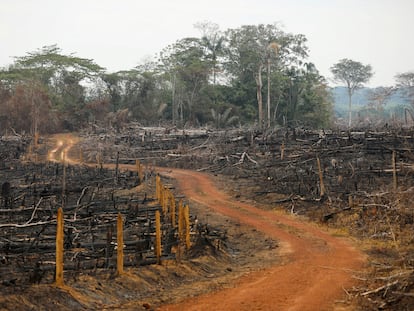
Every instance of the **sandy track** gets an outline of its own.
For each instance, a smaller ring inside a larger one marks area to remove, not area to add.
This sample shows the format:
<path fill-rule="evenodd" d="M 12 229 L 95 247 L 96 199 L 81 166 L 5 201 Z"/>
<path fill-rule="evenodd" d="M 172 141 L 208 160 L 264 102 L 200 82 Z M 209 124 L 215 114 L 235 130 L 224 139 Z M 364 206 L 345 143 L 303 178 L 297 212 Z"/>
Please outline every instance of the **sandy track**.
<path fill-rule="evenodd" d="M 364 262 L 364 256 L 352 246 L 351 242 L 342 238 L 334 237 L 312 224 L 302 221 L 297 217 L 292 216 L 273 211 L 268 211 L 235 201 L 215 187 L 212 177 L 207 174 L 175 169 L 160 170 L 161 174 L 175 178 L 179 184 L 180 191 L 192 200 L 214 211 L 233 218 L 243 224 L 253 227 L 271 237 L 280 241 L 281 251 L 285 259 L 283 264 L 261 271 L 251 273 L 240 279 L 234 287 L 217 292 L 189 299 L 177 304 L 163 306 L 158 310 L 302 310 L 333 310 L 335 301 L 344 298 L 345 293 L 344 288 L 351 286 L 355 281 L 352 277 L 356 270 L 362 269 Z"/>

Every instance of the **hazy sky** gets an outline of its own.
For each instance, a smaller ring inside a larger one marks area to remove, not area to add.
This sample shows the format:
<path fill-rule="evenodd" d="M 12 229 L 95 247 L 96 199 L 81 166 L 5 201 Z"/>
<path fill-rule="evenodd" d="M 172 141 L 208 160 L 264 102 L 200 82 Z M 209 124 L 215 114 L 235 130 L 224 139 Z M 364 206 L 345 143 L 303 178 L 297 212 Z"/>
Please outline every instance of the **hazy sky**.
<path fill-rule="evenodd" d="M 310 59 L 325 77 L 331 78 L 329 68 L 340 59 L 347 58 L 367 64 L 371 64 L 375 73 L 368 86 L 393 85 L 395 74 L 414 70 L 414 0 L 221 0 L 209 0 L 205 1 L 191 0 L 65 0 L 0 0 L 0 67 L 11 64 L 14 56 L 22 56 L 43 46 L 57 44 L 67 54 L 74 52 L 80 57 L 93 59 L 97 63 L 111 71 L 131 69 L 146 58 L 153 56 L 169 44 L 188 36 L 200 36 L 199 31 L 192 26 L 197 22 L 210 21 L 218 24 L 222 30 L 249 24 L 270 24 L 277 22 L 282 24 L 284 31 L 296 34 L 301 33 L 307 37 L 310 50 Z"/>

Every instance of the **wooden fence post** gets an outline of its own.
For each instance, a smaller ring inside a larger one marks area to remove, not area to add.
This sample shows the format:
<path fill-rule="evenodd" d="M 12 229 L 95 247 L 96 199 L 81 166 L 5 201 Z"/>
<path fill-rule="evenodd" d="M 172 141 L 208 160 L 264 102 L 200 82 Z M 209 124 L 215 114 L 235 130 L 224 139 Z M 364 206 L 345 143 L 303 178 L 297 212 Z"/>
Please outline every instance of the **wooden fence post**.
<path fill-rule="evenodd" d="M 161 204 L 161 192 L 160 177 L 158 174 L 156 177 L 156 197 L 159 203 Z"/>
<path fill-rule="evenodd" d="M 139 171 L 138 173 L 140 177 L 141 183 L 144 182 L 145 179 L 144 176 L 142 164 L 140 164 L 139 167 Z"/>
<path fill-rule="evenodd" d="M 176 228 L 176 205 L 175 198 L 173 194 L 171 194 L 170 201 L 170 209 L 171 223 L 173 228 Z"/>
<path fill-rule="evenodd" d="M 56 266 L 55 281 L 57 286 L 63 286 L 64 282 L 63 277 L 64 251 L 64 230 L 63 225 L 64 227 L 63 216 L 63 212 L 62 208 L 58 209 L 57 217 L 57 221 L 56 244 Z"/>
<path fill-rule="evenodd" d="M 124 255 L 123 250 L 124 246 L 123 237 L 123 221 L 122 217 L 120 213 L 118 213 L 117 222 L 117 271 L 118 275 L 119 275 L 123 274 L 124 270 L 123 264 L 123 259 Z"/>
<path fill-rule="evenodd" d="M 155 212 L 156 229 L 155 254 L 157 259 L 157 263 L 160 264 L 161 264 L 161 229 L 160 216 L 160 212 L 158 211 Z"/>
<path fill-rule="evenodd" d="M 396 153 L 394 149 L 392 155 L 392 160 L 393 176 L 393 190 L 396 191 L 398 186 L 397 178 L 396 163 Z"/>
<path fill-rule="evenodd" d="M 180 244 L 183 243 L 183 238 L 184 220 L 184 216 L 183 203 L 181 199 L 179 200 L 178 209 L 178 233 Z"/>
<path fill-rule="evenodd" d="M 39 134 L 36 130 L 36 132 L 34 136 L 34 147 L 37 148 L 38 146 L 39 138 Z"/>
<path fill-rule="evenodd" d="M 160 204 L 162 208 L 163 211 L 164 208 L 164 199 L 165 193 L 163 184 L 160 181 Z"/>
<path fill-rule="evenodd" d="M 116 155 L 115 173 L 114 182 L 116 184 L 118 184 L 119 178 L 119 150 Z"/>
<path fill-rule="evenodd" d="M 139 159 L 136 159 L 136 164 L 137 172 L 139 180 L 139 184 L 141 184 L 142 183 L 144 179 L 143 175 L 142 166 Z"/>
<path fill-rule="evenodd" d="M 348 204 L 350 208 L 353 208 L 354 206 L 353 198 L 352 195 L 348 195 Z"/>
<path fill-rule="evenodd" d="M 320 181 L 320 197 L 323 197 L 325 194 L 325 189 L 323 179 L 323 174 L 319 157 L 317 157 L 317 161 L 319 177 Z"/>
<path fill-rule="evenodd" d="M 136 159 L 135 163 L 137 171 L 138 179 L 138 184 L 141 184 L 142 180 L 141 182 L 140 169 L 140 163 L 139 159 Z"/>
<path fill-rule="evenodd" d="M 62 153 L 62 156 L 63 169 L 62 186 L 62 207 L 65 207 L 66 205 L 66 154 L 64 150 Z"/>
<path fill-rule="evenodd" d="M 162 194 L 163 192 L 162 199 L 162 206 L 163 216 L 165 216 L 167 212 L 168 208 L 168 203 L 169 195 L 168 190 L 166 186 L 163 186 Z"/>
<path fill-rule="evenodd" d="M 185 233 L 186 248 L 187 250 L 190 249 L 191 244 L 190 239 L 190 226 L 189 211 L 189 207 L 187 204 L 184 209 L 185 222 L 186 234 Z"/>

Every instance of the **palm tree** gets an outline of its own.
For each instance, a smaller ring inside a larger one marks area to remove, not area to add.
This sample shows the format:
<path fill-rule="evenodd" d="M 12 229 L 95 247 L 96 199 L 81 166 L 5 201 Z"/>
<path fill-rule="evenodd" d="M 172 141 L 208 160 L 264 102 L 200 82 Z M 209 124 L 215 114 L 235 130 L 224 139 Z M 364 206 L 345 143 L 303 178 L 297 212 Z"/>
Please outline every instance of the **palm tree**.
<path fill-rule="evenodd" d="M 230 113 L 232 109 L 233 108 L 229 107 L 222 113 L 220 113 L 213 108 L 211 110 L 212 117 L 216 127 L 219 128 L 229 126 L 237 120 L 239 118 L 236 116 L 230 116 Z"/>

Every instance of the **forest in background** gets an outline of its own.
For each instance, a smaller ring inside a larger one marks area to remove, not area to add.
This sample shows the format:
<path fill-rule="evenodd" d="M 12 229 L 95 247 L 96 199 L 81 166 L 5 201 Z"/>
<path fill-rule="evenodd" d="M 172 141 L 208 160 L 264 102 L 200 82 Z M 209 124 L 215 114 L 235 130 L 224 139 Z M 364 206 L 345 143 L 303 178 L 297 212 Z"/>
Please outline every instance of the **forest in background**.
<path fill-rule="evenodd" d="M 363 88 L 356 90 L 353 96 L 353 114 L 355 114 L 357 122 L 368 126 L 373 124 L 382 123 L 398 120 L 403 123 L 405 122 L 406 109 L 411 110 L 410 98 L 406 96 L 406 90 L 402 88 L 392 87 L 390 92 L 385 98 L 377 96 L 377 94 L 385 89 L 384 87 L 372 88 L 363 87 Z M 337 119 L 346 119 L 348 111 L 348 97 L 346 87 L 334 87 L 331 89 L 334 105 L 334 117 Z"/>
<path fill-rule="evenodd" d="M 143 125 L 162 124 L 173 127 L 200 126 L 221 127 L 252 125 L 264 127 L 277 126 L 302 126 L 310 128 L 330 127 L 334 121 L 334 98 L 326 80 L 308 59 L 307 38 L 303 35 L 284 32 L 276 25 L 247 25 L 221 32 L 216 24 L 205 22 L 194 25 L 200 32 L 200 37 L 183 38 L 164 48 L 156 57 L 128 70 L 109 72 L 93 60 L 79 57 L 74 54 L 65 55 L 57 45 L 45 46 L 37 50 L 15 58 L 15 62 L 0 70 L 0 132 L 12 131 L 20 133 L 50 133 L 75 130 L 93 124 L 118 128 L 127 121 L 134 121 Z M 381 99 L 375 99 L 375 110 L 385 103 Z"/>

